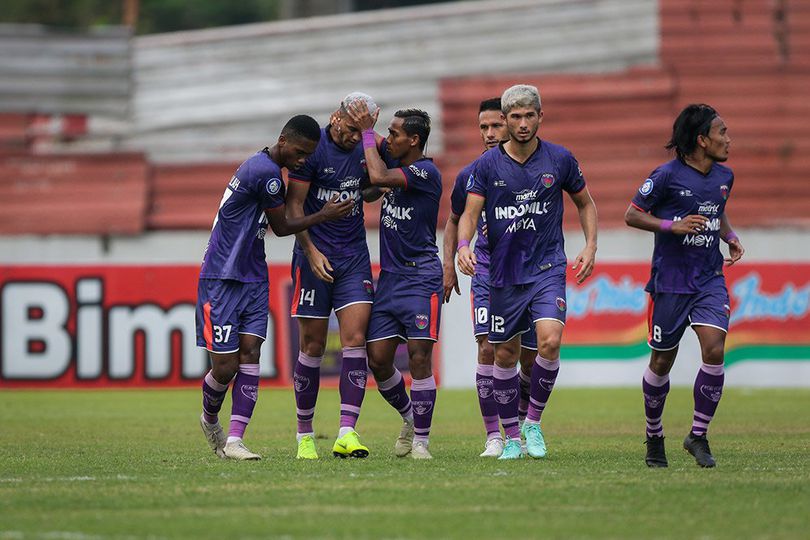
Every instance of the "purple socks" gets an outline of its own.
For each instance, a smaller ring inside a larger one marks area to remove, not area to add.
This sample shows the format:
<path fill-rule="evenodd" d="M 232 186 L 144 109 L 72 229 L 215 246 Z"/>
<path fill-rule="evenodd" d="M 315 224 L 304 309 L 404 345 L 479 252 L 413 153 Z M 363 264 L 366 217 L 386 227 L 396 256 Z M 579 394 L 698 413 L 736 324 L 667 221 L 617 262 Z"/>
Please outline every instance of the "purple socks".
<path fill-rule="evenodd" d="M 340 408 L 340 427 L 354 429 L 360 413 L 360 409 L 364 398 L 367 378 L 367 355 L 365 346 L 361 347 L 343 347 L 342 352 L 342 362 L 339 389 L 341 403 Z M 314 409 L 314 399 L 312 405 Z"/>
<path fill-rule="evenodd" d="M 724 384 L 724 365 L 711 365 L 703 363 L 697 375 L 694 385 L 693 393 L 694 397 L 694 413 L 691 431 L 698 436 L 705 435 L 721 398 Z"/>
<path fill-rule="evenodd" d="M 519 388 L 519 378 L 515 368 L 503 368 L 497 365 L 493 365 L 493 393 L 501 423 L 503 427 L 505 436 L 510 439 L 520 440 L 520 430 L 518 418 Z"/>
<path fill-rule="evenodd" d="M 555 384 L 559 371 L 560 364 L 559 358 L 552 360 L 548 360 L 538 355 L 532 367 L 532 373 L 530 391 L 530 400 L 527 421 L 536 422 L 540 422 L 542 414 Z"/>
<path fill-rule="evenodd" d="M 213 376 L 210 370 L 206 375 L 202 384 L 203 402 L 202 400 L 203 416 L 205 421 L 210 424 L 215 424 L 218 420 L 218 414 L 221 409 L 223 400 L 227 392 L 228 384 L 222 384 L 216 381 Z"/>
<path fill-rule="evenodd" d="M 478 364 L 476 368 L 476 383 L 478 398 L 480 409 L 487 435 L 487 440 L 501 436 L 500 431 L 498 411 L 493 392 L 493 365 Z"/>
<path fill-rule="evenodd" d="M 664 433 L 662 423 L 662 416 L 666 398 L 670 388 L 669 375 L 657 375 L 647 366 L 642 381 L 646 422 L 646 433 L 648 437 L 663 437 Z"/>
<path fill-rule="evenodd" d="M 238 372 L 234 380 L 232 392 L 232 407 L 230 424 L 228 436 L 241 439 L 249 422 L 257 400 L 258 394 L 259 376 L 260 368 L 259 364 L 241 364 Z"/>
<path fill-rule="evenodd" d="M 323 357 L 312 357 L 300 352 L 294 368 L 294 391 L 296 403 L 297 423 L 297 434 L 313 434 L 313 429 L 312 425 L 319 388 L 320 367 Z"/>
<path fill-rule="evenodd" d="M 428 441 L 432 421 L 432 417 L 437 393 L 435 380 L 432 375 L 426 379 L 412 380 L 411 389 L 411 401 L 413 410 L 414 422 L 414 441 Z"/>

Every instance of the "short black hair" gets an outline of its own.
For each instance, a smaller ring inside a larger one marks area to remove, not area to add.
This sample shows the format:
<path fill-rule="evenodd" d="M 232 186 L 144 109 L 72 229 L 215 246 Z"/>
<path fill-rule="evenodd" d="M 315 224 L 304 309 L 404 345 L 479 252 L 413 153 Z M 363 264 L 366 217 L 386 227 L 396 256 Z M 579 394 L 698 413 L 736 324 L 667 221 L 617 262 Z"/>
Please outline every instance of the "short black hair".
<path fill-rule="evenodd" d="M 481 101 L 479 108 L 479 113 L 486 111 L 496 111 L 502 114 L 501 101 L 500 97 L 494 97 Z"/>
<path fill-rule="evenodd" d="M 711 106 L 704 104 L 691 104 L 684 108 L 673 123 L 672 135 L 665 147 L 668 151 L 674 149 L 679 159 L 683 160 L 687 156 L 693 153 L 697 147 L 697 135 L 707 136 L 710 130 L 712 122 L 718 115 L 717 111 Z"/>
<path fill-rule="evenodd" d="M 428 138 L 430 133 L 431 123 L 429 115 L 424 111 L 417 109 L 405 109 L 396 111 L 394 116 L 403 119 L 403 129 L 408 136 L 419 135 L 419 140 L 420 150 L 424 150 Z"/>
<path fill-rule="evenodd" d="M 320 139 L 321 134 L 321 130 L 319 125 L 315 119 L 307 115 L 298 115 L 293 117 L 286 123 L 281 132 L 281 135 L 288 139 L 306 139 L 317 143 Z"/>

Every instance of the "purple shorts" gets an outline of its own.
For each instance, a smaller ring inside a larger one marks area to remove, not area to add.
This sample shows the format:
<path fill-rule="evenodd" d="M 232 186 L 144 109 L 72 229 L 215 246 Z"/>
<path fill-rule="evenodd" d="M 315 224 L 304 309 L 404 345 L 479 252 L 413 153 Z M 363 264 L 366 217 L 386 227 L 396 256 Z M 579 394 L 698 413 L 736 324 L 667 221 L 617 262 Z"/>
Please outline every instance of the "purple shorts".
<path fill-rule="evenodd" d="M 485 336 L 489 333 L 490 323 L 489 317 L 490 291 L 489 276 L 486 270 L 482 270 L 480 263 L 476 268 L 476 273 L 472 278 L 470 296 L 472 312 L 473 327 L 475 336 Z M 535 331 L 529 331 L 521 334 L 521 346 L 526 349 L 537 350 L 537 335 Z"/>
<path fill-rule="evenodd" d="M 372 310 L 367 337 L 367 342 L 396 337 L 404 341 L 410 339 L 425 339 L 437 341 L 440 327 L 441 305 L 443 279 L 441 273 L 437 276 L 398 274 L 382 271 L 377 286 L 377 291 Z"/>
<path fill-rule="evenodd" d="M 250 334 L 266 340 L 269 310 L 269 291 L 267 282 L 250 282 L 246 283 L 233 280 L 207 279 L 200 278 L 198 285 L 198 298 L 196 308 L 196 323 L 197 345 L 215 353 L 231 353 L 239 350 L 239 334 Z"/>
<path fill-rule="evenodd" d="M 352 304 L 361 303 L 372 304 L 374 299 L 374 291 L 368 250 L 364 249 L 356 254 L 346 257 L 332 257 L 328 259 L 333 269 L 332 275 L 334 280 L 331 284 L 315 276 L 305 255 L 294 252 L 292 262 L 293 296 L 291 307 L 291 317 L 328 318 L 333 309 L 337 311 Z"/>
<path fill-rule="evenodd" d="M 707 284 L 701 292 L 690 294 L 668 293 L 651 293 L 648 308 L 648 344 L 652 349 L 664 351 L 673 349 L 678 346 L 687 326 L 711 326 L 727 332 L 729 323 L 730 307 L 729 297 L 723 276 L 719 276 Z"/>
<path fill-rule="evenodd" d="M 555 320 L 564 325 L 566 318 L 566 288 L 565 265 L 560 265 L 544 272 L 536 282 L 530 284 L 490 288 L 490 324 L 488 339 L 491 343 L 503 343 L 509 341 L 517 335 L 529 333 L 534 334 L 534 323 L 540 320 Z"/>

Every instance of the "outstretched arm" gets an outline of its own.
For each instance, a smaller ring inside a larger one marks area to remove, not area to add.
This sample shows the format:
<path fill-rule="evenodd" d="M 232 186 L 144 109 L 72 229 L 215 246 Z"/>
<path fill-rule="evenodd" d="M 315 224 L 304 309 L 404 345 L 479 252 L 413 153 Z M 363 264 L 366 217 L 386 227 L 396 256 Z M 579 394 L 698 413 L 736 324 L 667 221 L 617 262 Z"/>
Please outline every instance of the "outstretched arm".
<path fill-rule="evenodd" d="M 658 218 L 649 213 L 642 210 L 631 204 L 628 208 L 625 214 L 625 222 L 628 226 L 651 232 L 669 232 L 675 234 L 682 235 L 699 232 L 703 230 L 708 222 L 708 218 L 700 215 L 690 215 L 681 220 L 672 221 Z"/>
<path fill-rule="evenodd" d="M 576 206 L 578 211 L 580 223 L 585 237 L 586 243 L 584 249 L 577 255 L 572 269 L 578 270 L 576 277 L 577 283 L 581 283 L 590 276 L 593 270 L 595 262 L 595 256 L 597 249 L 597 212 L 595 204 L 586 185 L 583 189 L 576 193 L 568 194 Z"/>

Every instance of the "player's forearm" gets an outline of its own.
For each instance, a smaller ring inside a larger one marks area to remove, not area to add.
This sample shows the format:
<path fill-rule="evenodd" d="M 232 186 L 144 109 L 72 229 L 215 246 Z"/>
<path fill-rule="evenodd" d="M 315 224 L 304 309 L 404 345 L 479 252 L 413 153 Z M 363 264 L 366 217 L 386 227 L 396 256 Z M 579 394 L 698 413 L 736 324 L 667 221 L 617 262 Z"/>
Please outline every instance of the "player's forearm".
<path fill-rule="evenodd" d="M 598 223 L 598 216 L 595 204 L 591 201 L 590 203 L 582 207 L 578 208 L 580 222 L 586 241 L 586 246 L 595 249 L 597 245 Z"/>
<path fill-rule="evenodd" d="M 452 213 L 447 222 L 444 230 L 443 247 L 443 258 L 444 264 L 453 264 L 455 256 L 458 238 L 458 227 L 459 217 L 453 214 Z"/>
<path fill-rule="evenodd" d="M 305 235 L 310 247 L 312 245 L 311 240 L 306 229 L 323 222 L 328 218 L 321 212 L 313 214 L 297 217 L 288 217 L 284 222 L 279 224 L 278 227 L 273 227 L 274 233 L 278 236 L 286 236 L 292 234 L 300 235 Z"/>
<path fill-rule="evenodd" d="M 384 193 L 383 188 L 376 186 L 370 186 L 361 190 L 361 194 L 363 201 L 368 203 L 373 202 L 379 199 Z"/>
<path fill-rule="evenodd" d="M 296 204 L 294 203 L 287 206 L 286 218 L 288 224 L 297 220 L 299 220 L 305 217 L 302 204 Z M 295 231 L 296 239 L 303 250 L 307 251 L 313 247 L 313 245 L 308 231 L 304 230 L 300 230 L 296 233 Z"/>
<path fill-rule="evenodd" d="M 625 213 L 625 223 L 631 227 L 651 232 L 660 232 L 662 229 L 662 220 L 638 209 L 631 205 Z"/>

